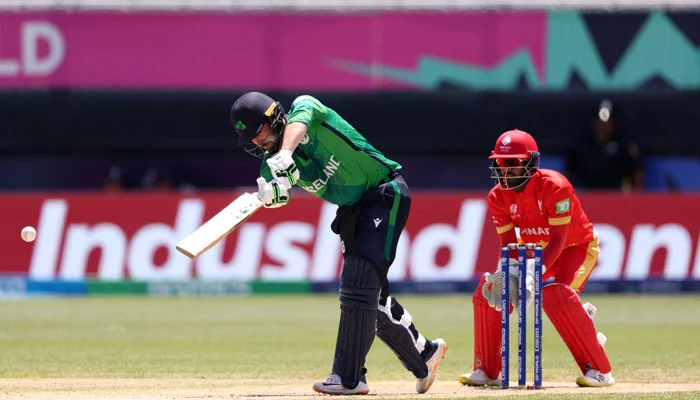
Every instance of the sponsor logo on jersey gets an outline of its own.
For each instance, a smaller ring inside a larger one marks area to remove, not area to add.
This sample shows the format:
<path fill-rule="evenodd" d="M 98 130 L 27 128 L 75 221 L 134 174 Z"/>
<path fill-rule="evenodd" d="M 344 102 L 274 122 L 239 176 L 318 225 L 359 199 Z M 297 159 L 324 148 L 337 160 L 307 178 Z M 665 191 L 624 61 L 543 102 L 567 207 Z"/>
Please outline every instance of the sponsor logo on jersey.
<path fill-rule="evenodd" d="M 520 234 L 523 235 L 549 235 L 550 233 L 549 228 L 535 227 L 537 228 L 520 228 Z"/>
<path fill-rule="evenodd" d="M 570 211 L 570 200 L 571 199 L 567 198 L 563 200 L 556 203 L 556 209 L 555 214 L 562 214 L 566 213 Z"/>

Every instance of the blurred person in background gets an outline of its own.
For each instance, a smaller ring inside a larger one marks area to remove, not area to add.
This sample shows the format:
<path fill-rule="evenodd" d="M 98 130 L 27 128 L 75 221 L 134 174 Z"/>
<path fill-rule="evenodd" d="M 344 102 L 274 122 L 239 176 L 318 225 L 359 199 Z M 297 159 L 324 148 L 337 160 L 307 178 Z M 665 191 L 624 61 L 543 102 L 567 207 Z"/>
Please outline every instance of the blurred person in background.
<path fill-rule="evenodd" d="M 163 168 L 152 167 L 147 169 L 141 179 L 141 189 L 149 191 L 162 191 L 166 192 L 174 190 L 174 183 L 172 177 L 167 169 Z"/>
<path fill-rule="evenodd" d="M 114 165 L 109 168 L 107 175 L 103 182 L 103 190 L 107 192 L 120 192 L 124 190 L 124 182 L 121 168 L 115 165 Z"/>
<path fill-rule="evenodd" d="M 438 364 L 444 357 L 447 347 L 443 339 L 428 340 L 418 332 L 410 314 L 390 293 L 387 274 L 395 258 L 398 241 L 408 218 L 411 202 L 408 186 L 399 172 L 401 165 L 387 158 L 370 144 L 359 132 L 332 109 L 327 107 L 314 97 L 307 95 L 296 97 L 287 114 L 281 104 L 263 93 L 251 92 L 240 97 L 231 108 L 230 121 L 239 135 L 238 144 L 245 147 L 247 152 L 262 160 L 258 195 L 266 208 L 282 207 L 290 202 L 292 186 L 297 185 L 314 195 L 339 207 L 330 228 L 340 237 L 344 261 L 340 283 L 340 305 L 341 313 L 331 374 L 326 381 L 313 383 L 313 391 L 335 395 L 362 395 L 370 393 L 366 378 L 366 358 L 376 335 L 395 353 L 403 365 L 417 378 L 416 389 L 418 393 L 427 393 L 434 381 Z"/>
<path fill-rule="evenodd" d="M 639 190 L 643 189 L 643 178 L 644 174 L 639 147 L 625 138 L 618 131 L 619 110 L 613 111 L 612 102 L 605 100 L 595 110 L 595 114 L 591 119 L 590 133 L 580 138 L 566 156 L 566 169 L 569 180 L 576 186 L 585 189 L 620 190 L 624 191 Z"/>
<path fill-rule="evenodd" d="M 598 234 L 586 215 L 569 181 L 557 171 L 539 168 L 540 154 L 535 139 L 525 131 L 513 130 L 504 133 L 499 137 L 490 156 L 492 176 L 497 182 L 487 195 L 488 209 L 503 247 L 513 243 L 537 243 L 543 247 L 542 283 L 553 277 L 553 282 L 542 287 L 542 308 L 567 346 L 582 374 L 576 380 L 577 385 L 584 387 L 612 386 L 615 382 L 611 372 L 611 366 L 603 346 L 599 341 L 592 318 L 580 301 L 579 295 L 596 265 L 600 251 Z M 473 372 L 460 376 L 460 383 L 471 386 L 499 386 L 501 372 L 501 264 L 499 260 L 496 273 L 484 273 L 472 297 L 474 317 L 474 357 Z M 518 276 L 519 272 L 518 249 L 511 251 L 509 262 L 510 298 L 510 313 L 518 302 Z M 527 260 L 525 307 L 532 305 L 534 291 L 534 260 L 531 254 Z"/>

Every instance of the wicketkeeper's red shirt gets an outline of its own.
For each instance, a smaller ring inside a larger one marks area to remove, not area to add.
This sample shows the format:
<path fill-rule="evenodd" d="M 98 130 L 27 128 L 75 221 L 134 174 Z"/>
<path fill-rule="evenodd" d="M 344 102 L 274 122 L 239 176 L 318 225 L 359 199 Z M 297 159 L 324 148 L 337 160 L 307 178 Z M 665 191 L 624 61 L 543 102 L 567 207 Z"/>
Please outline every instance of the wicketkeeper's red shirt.
<path fill-rule="evenodd" d="M 488 207 L 499 235 L 513 228 L 519 228 L 519 242 L 524 243 L 537 243 L 545 247 L 549 243 L 550 237 L 549 231 L 551 226 L 570 224 L 565 241 L 565 248 L 581 244 L 586 244 L 594 240 L 594 228 L 584 212 L 571 184 L 562 174 L 553 170 L 539 169 L 530 180 L 523 191 L 501 190 L 497 185 L 488 193 Z"/>

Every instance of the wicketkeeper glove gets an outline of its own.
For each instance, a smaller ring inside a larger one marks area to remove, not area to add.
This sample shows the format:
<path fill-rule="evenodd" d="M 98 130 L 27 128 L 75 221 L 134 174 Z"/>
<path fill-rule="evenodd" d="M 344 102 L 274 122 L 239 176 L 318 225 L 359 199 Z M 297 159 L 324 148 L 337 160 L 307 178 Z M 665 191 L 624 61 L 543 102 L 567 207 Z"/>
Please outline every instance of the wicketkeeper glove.
<path fill-rule="evenodd" d="M 292 152 L 288 150 L 282 150 L 266 160 L 267 163 L 274 177 L 289 190 L 294 185 L 295 185 L 300 177 L 299 171 L 292 157 Z"/>
<path fill-rule="evenodd" d="M 534 301 L 534 259 L 526 259 L 526 273 L 525 277 L 526 281 L 525 295 L 526 293 L 525 306 L 528 310 Z M 518 265 L 516 262 L 515 266 L 510 262 L 510 274 L 511 279 L 510 286 L 510 296 L 513 306 L 517 307 L 518 299 L 519 301 L 518 284 Z M 543 270 L 544 272 L 544 265 Z"/>
<path fill-rule="evenodd" d="M 285 205 L 291 200 L 291 195 L 286 187 L 276 180 L 268 182 L 262 177 L 258 177 L 257 182 L 259 191 L 257 195 L 263 203 L 264 208 L 277 208 Z"/>
<path fill-rule="evenodd" d="M 493 274 L 485 273 L 485 282 L 482 288 L 482 293 L 487 300 L 490 306 L 500 312 L 501 308 L 502 287 L 501 282 L 501 265 L 499 261 L 497 270 Z M 519 298 L 518 293 L 518 275 L 519 263 L 517 259 L 509 258 L 509 299 L 512 305 L 516 307 Z M 534 299 L 534 260 L 529 258 L 526 262 L 527 271 L 525 276 L 526 282 L 526 308 L 529 308 Z"/>

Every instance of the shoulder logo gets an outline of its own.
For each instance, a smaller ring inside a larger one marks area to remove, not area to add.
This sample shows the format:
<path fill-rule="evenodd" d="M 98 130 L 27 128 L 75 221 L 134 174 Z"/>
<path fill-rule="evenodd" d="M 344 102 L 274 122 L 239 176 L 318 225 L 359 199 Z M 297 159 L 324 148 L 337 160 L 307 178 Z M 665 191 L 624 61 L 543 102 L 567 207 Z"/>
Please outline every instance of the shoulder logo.
<path fill-rule="evenodd" d="M 310 139 L 308 134 L 305 134 L 302 139 L 300 143 L 303 144 L 308 144 Z"/>
<path fill-rule="evenodd" d="M 563 200 L 556 203 L 556 209 L 555 214 L 561 214 L 566 213 L 570 211 L 570 200 L 571 199 L 567 198 Z"/>

